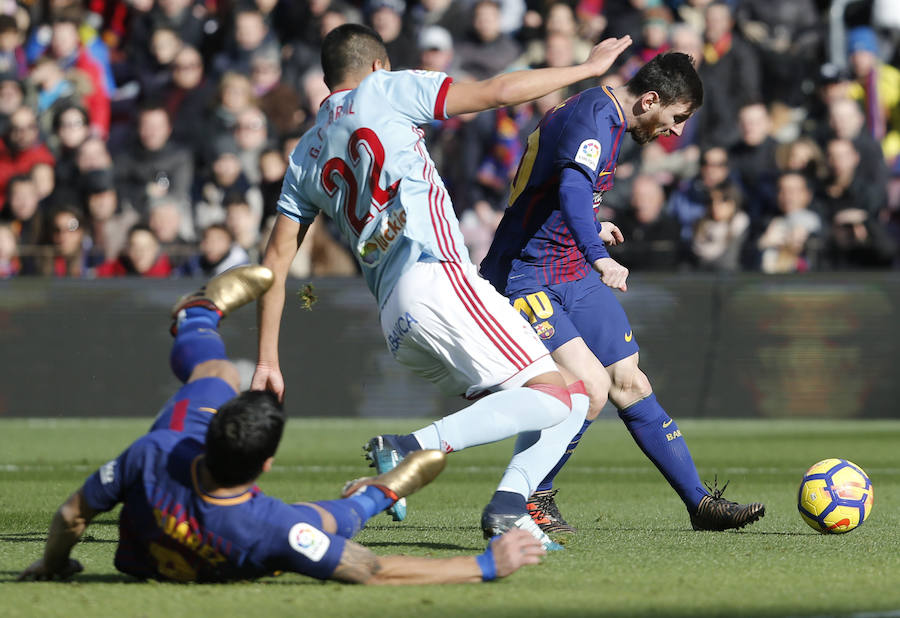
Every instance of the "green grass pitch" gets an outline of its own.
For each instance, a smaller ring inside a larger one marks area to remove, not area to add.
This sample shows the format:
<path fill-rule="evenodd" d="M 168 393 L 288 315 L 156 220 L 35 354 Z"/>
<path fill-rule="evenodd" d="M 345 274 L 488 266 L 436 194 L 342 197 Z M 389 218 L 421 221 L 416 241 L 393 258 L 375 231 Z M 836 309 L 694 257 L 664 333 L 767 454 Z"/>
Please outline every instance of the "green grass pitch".
<path fill-rule="evenodd" d="M 86 569 L 70 583 L 15 583 L 18 572 L 39 556 L 52 511 L 90 472 L 116 454 L 150 425 L 148 420 L 86 420 L 3 420 L 0 428 L 0 616 L 339 616 L 395 618 L 430 616 L 852 616 L 900 616 L 900 422 L 740 421 L 684 421 L 680 423 L 704 479 L 731 480 L 726 496 L 739 501 L 761 500 L 767 504 L 766 518 L 740 532 L 694 533 L 682 504 L 617 421 L 597 421 L 558 481 L 560 507 L 580 534 L 566 540 L 566 550 L 548 555 L 540 566 L 526 568 L 507 579 L 489 584 L 378 589 L 324 583 L 293 575 L 228 585 L 185 585 L 135 582 L 112 569 L 117 514 L 100 515 L 73 554 Z M 408 520 L 398 525 L 382 514 L 357 539 L 377 552 L 449 557 L 483 551 L 478 518 L 512 449 L 509 441 L 452 455 L 443 476 L 411 500 Z M 259 481 L 265 492 L 288 500 L 333 498 L 345 480 L 366 473 L 359 446 L 374 433 L 414 429 L 421 421 L 294 419 L 290 421 L 273 471 Z M 819 536 L 800 519 L 795 505 L 798 482 L 808 465 L 827 457 L 849 458 L 867 470 L 875 489 L 874 512 L 862 527 L 846 535 Z"/>

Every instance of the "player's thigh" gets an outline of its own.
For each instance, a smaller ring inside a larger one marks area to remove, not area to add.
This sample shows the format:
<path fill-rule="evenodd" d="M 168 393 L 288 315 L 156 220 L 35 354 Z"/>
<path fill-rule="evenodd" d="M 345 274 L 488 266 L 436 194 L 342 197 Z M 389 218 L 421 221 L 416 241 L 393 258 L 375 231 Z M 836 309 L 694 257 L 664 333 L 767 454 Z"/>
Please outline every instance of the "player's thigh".
<path fill-rule="evenodd" d="M 630 356 L 614 363 L 606 368 L 610 378 L 609 399 L 620 409 L 627 407 L 652 393 L 652 389 L 648 377 L 639 369 L 639 354 L 635 353 Z"/>
<path fill-rule="evenodd" d="M 606 367 L 637 353 L 639 349 L 635 335 L 625 312 L 612 290 L 601 281 L 599 275 L 593 271 L 581 281 L 575 297 L 567 300 L 567 311 L 570 319 L 581 336 L 599 361 Z"/>
<path fill-rule="evenodd" d="M 192 434 L 205 435 L 206 428 L 219 407 L 237 395 L 231 384 L 219 378 L 209 377 L 192 381 L 184 385 L 167 401 L 158 414 L 149 431 L 168 429 L 188 432 Z"/>
<path fill-rule="evenodd" d="M 553 351 L 552 356 L 569 381 L 573 382 L 579 380 L 583 382 L 590 400 L 590 413 L 597 413 L 605 405 L 610 386 L 610 377 L 606 370 L 581 337 L 575 337 Z"/>
<path fill-rule="evenodd" d="M 474 265 L 439 262 L 419 262 L 401 277 L 382 310 L 381 319 L 382 328 L 389 350 L 400 363 L 439 386 L 446 393 L 474 396 L 487 391 L 518 386 L 539 375 L 556 371 L 556 367 L 540 340 L 507 301 L 485 280 L 478 276 Z"/>

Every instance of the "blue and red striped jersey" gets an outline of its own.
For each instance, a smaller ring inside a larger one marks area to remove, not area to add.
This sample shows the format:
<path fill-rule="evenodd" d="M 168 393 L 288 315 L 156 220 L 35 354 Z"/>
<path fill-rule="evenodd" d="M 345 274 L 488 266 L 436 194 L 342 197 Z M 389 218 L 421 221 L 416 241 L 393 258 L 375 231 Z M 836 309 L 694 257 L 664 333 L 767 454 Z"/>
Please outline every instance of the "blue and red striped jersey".
<path fill-rule="evenodd" d="M 506 289 L 508 280 L 530 278 L 540 285 L 550 285 L 580 279 L 588 273 L 594 260 L 608 255 L 598 236 L 599 226 L 596 216 L 600 195 L 611 187 L 621 142 L 627 129 L 624 111 L 609 87 L 599 87 L 586 90 L 572 97 L 546 114 L 536 130 L 529 136 L 527 146 L 514 179 L 508 206 L 487 255 L 481 264 L 481 274 L 502 292 Z M 578 200 L 566 200 L 562 192 L 571 191 L 572 178 L 585 191 L 580 191 Z"/>

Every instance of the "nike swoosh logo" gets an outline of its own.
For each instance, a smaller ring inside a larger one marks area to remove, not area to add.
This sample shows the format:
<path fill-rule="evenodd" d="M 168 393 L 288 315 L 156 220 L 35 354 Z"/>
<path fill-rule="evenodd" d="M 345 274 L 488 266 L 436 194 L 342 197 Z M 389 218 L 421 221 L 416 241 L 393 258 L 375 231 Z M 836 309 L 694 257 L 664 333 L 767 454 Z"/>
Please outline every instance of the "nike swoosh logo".
<path fill-rule="evenodd" d="M 624 335 L 624 338 L 626 342 L 631 342 L 633 338 L 633 336 L 632 331 L 629 331 L 628 333 Z"/>
<path fill-rule="evenodd" d="M 665 428 L 672 424 L 674 420 L 670 419 L 668 421 L 663 423 L 661 427 Z"/>

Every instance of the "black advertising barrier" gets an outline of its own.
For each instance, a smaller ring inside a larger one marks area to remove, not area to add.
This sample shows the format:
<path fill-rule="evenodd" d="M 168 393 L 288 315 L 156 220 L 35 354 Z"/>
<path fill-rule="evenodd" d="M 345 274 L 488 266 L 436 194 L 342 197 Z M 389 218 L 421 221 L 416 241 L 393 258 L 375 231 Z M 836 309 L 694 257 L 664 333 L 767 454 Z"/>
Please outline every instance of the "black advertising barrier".
<path fill-rule="evenodd" d="M 895 375 L 900 362 L 900 274 L 844 273 L 782 277 L 693 275 L 631 276 L 628 293 L 619 294 L 641 348 L 641 363 L 663 405 L 676 417 L 768 417 L 879 418 L 900 416 L 900 382 Z M 151 416 L 179 385 L 168 369 L 168 310 L 177 297 L 198 285 L 192 280 L 120 280 L 86 281 L 26 279 L 0 282 L 0 416 Z M 332 279 L 313 282 L 319 300 L 311 312 L 304 310 L 294 292 L 303 286 L 292 280 L 282 327 L 281 362 L 288 388 L 287 408 L 295 416 L 402 417 L 437 417 L 467 405 L 462 399 L 441 396 L 435 388 L 394 363 L 381 336 L 375 303 L 361 279 Z M 256 346 L 255 312 L 251 306 L 231 315 L 221 329 L 231 356 L 247 376 L 252 372 Z"/>

